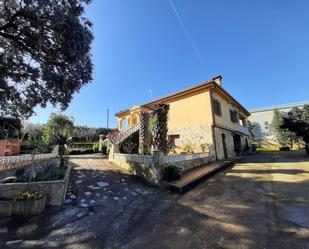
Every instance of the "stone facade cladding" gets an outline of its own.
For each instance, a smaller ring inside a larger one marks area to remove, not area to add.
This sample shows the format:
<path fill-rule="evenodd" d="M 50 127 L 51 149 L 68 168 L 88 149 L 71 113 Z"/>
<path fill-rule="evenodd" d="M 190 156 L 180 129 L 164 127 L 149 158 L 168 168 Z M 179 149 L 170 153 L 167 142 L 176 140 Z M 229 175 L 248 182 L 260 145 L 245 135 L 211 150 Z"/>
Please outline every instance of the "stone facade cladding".
<path fill-rule="evenodd" d="M 206 124 L 187 126 L 185 127 L 169 128 L 168 133 L 168 135 L 179 135 L 180 143 L 178 150 L 182 150 L 185 145 L 188 144 L 192 144 L 193 146 L 193 151 L 196 152 L 200 152 L 202 151 L 201 144 L 207 143 L 209 144 L 213 144 L 212 129 L 212 125 L 207 123 L 204 123 Z"/>
<path fill-rule="evenodd" d="M 226 143 L 228 155 L 229 159 L 230 158 L 236 157 L 234 145 L 233 134 L 233 132 L 228 130 L 219 128 L 220 127 L 216 127 L 214 128 L 216 144 L 217 156 L 219 160 L 222 159 L 224 159 L 224 151 L 223 147 L 222 134 L 225 134 L 226 139 Z M 241 134 L 241 139 L 242 151 L 246 150 L 245 149 L 246 143 L 245 139 L 247 138 L 248 140 L 248 136 L 242 135 Z"/>
<path fill-rule="evenodd" d="M 13 156 L 0 157 L 0 171 L 3 170 L 7 170 L 22 167 L 30 165 L 32 162 L 32 155 L 28 154 L 27 155 Z M 57 156 L 56 154 L 49 153 L 51 154 L 39 154 L 35 155 L 34 160 L 35 163 L 42 161 L 58 157 Z"/>

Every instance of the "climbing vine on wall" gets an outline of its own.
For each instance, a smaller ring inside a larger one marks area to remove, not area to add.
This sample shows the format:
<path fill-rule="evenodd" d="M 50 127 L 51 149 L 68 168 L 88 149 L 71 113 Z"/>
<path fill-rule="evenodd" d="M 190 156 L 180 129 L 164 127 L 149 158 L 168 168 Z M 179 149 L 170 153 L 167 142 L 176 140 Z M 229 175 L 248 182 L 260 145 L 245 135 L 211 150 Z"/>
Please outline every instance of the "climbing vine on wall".
<path fill-rule="evenodd" d="M 166 154 L 168 150 L 167 131 L 168 133 L 167 123 L 169 106 L 164 104 L 159 104 L 157 105 L 156 105 L 152 113 L 152 114 L 156 121 L 152 128 L 153 138 L 153 142 L 152 142 L 154 151 L 155 150 L 159 150 L 164 151 Z"/>

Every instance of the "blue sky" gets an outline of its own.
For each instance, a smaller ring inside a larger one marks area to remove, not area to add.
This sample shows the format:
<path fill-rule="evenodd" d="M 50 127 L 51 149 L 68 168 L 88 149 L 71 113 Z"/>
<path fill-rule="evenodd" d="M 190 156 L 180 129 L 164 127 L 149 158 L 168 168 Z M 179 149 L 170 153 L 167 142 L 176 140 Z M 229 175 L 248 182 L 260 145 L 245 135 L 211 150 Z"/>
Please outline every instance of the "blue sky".
<path fill-rule="evenodd" d="M 141 104 L 149 101 L 153 98 L 158 98 L 202 82 L 219 74 L 223 76 L 223 87 L 248 109 L 258 107 L 309 100 L 309 0 L 261 0 L 257 1 L 243 0 L 219 0 L 215 1 L 201 0 L 172 0 L 190 36 L 188 36 L 172 8 L 169 0 L 95 0 L 87 8 L 86 16 L 94 23 L 93 31 L 95 38 L 92 51 L 95 69 L 93 83 L 85 87 L 76 95 L 66 113 L 75 117 L 76 124 L 98 127 L 106 126 L 106 110 L 110 108 L 110 126 L 116 126 L 115 112 L 128 108 L 135 104 Z M 57 110 L 50 107 L 44 110 L 37 108 L 37 115 L 31 118 L 32 122 L 45 122 L 51 112 Z"/>

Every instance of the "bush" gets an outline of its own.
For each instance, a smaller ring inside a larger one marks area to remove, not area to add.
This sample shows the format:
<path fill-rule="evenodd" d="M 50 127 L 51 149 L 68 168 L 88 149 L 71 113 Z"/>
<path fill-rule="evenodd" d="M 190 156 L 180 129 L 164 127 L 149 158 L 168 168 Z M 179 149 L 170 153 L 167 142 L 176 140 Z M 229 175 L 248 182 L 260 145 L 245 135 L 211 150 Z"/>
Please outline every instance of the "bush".
<path fill-rule="evenodd" d="M 164 167 L 163 175 L 163 178 L 166 180 L 176 180 L 181 178 L 181 168 L 177 167 L 176 165 L 170 164 Z"/>
<path fill-rule="evenodd" d="M 189 143 L 188 143 L 186 144 L 185 144 L 183 148 L 184 152 L 189 153 L 194 153 L 193 150 L 193 146 L 194 148 L 193 144 Z"/>
<path fill-rule="evenodd" d="M 102 145 L 102 153 L 103 155 L 107 155 L 107 146 L 106 145 Z"/>
<path fill-rule="evenodd" d="M 49 181 L 60 180 L 64 178 L 66 170 L 66 167 L 61 166 L 59 167 L 54 167 L 38 173 L 37 174 L 34 179 L 34 181 Z"/>
<path fill-rule="evenodd" d="M 93 146 L 96 144 L 92 142 L 90 143 L 72 143 L 70 146 L 71 148 L 76 149 L 81 149 L 79 150 L 84 149 L 93 149 Z"/>
<path fill-rule="evenodd" d="M 282 151 L 290 151 L 290 147 L 286 146 L 282 146 L 284 147 L 280 147 L 279 150 Z"/>
<path fill-rule="evenodd" d="M 15 170 L 15 176 L 18 178 L 22 178 L 24 176 L 25 172 L 25 168 L 19 168 Z"/>
<path fill-rule="evenodd" d="M 97 142 L 98 143 L 94 143 L 92 147 L 92 148 L 94 152 L 98 152 L 99 150 L 99 143 Z"/>
<path fill-rule="evenodd" d="M 27 192 L 23 192 L 19 194 L 15 197 L 15 200 L 19 201 L 34 200 L 38 200 L 44 197 L 45 195 L 45 193 L 41 191 L 33 192 L 25 191 Z"/>
<path fill-rule="evenodd" d="M 90 149 L 83 151 L 83 154 L 93 154 L 94 152 L 94 150 Z"/>
<path fill-rule="evenodd" d="M 79 150 L 72 150 L 70 153 L 70 155 L 79 155 L 83 153 Z"/>

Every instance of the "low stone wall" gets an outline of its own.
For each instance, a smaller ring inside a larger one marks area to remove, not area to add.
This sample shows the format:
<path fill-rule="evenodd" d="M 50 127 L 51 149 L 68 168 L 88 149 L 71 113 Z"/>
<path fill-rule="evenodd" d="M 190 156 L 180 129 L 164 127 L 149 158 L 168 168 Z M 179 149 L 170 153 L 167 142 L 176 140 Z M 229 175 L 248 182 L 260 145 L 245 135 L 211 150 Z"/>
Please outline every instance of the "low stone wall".
<path fill-rule="evenodd" d="M 40 182 L 15 183 L 0 184 L 0 198 L 5 198 L 9 199 L 14 197 L 22 192 L 29 191 L 42 191 L 46 193 L 47 197 L 46 204 L 53 206 L 61 206 L 64 202 L 68 184 L 72 165 L 69 165 L 66 172 L 65 176 L 63 180 L 50 181 Z"/>
<path fill-rule="evenodd" d="M 172 164 L 182 168 L 184 172 L 185 171 L 199 166 L 204 165 L 210 162 L 215 161 L 215 156 L 210 153 L 199 153 L 195 154 L 186 154 L 174 155 L 170 155 L 164 156 L 164 164 Z"/>
<path fill-rule="evenodd" d="M 183 171 L 206 164 L 210 162 L 215 160 L 215 156 L 210 153 L 186 154 L 170 155 L 164 156 L 163 152 L 159 151 L 154 151 L 153 155 L 122 154 L 118 153 L 114 153 L 110 155 L 109 160 L 110 160 L 119 166 L 138 176 L 143 178 L 151 183 L 158 184 L 162 178 L 163 170 L 166 165 L 171 164 L 177 165 L 183 169 Z"/>
<path fill-rule="evenodd" d="M 154 184 L 158 184 L 159 181 L 161 177 L 161 173 L 160 166 L 156 167 L 156 166 L 154 162 L 156 156 L 156 152 L 153 156 L 149 155 L 145 155 L 127 154 L 114 153 L 112 157 L 110 155 L 109 159 L 116 164 L 121 167 L 135 175 L 136 175 Z"/>
<path fill-rule="evenodd" d="M 11 169 L 18 168 L 26 166 L 31 165 L 32 161 L 32 155 L 30 154 L 25 154 L 27 155 L 12 156 L 0 157 L 0 171 L 5 170 L 9 170 Z M 40 161 L 48 160 L 54 158 L 58 157 L 56 156 L 58 155 L 50 153 L 48 154 L 39 154 L 35 155 L 34 160 L 35 163 L 42 162 Z"/>

